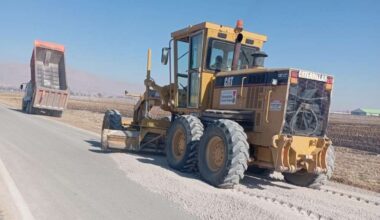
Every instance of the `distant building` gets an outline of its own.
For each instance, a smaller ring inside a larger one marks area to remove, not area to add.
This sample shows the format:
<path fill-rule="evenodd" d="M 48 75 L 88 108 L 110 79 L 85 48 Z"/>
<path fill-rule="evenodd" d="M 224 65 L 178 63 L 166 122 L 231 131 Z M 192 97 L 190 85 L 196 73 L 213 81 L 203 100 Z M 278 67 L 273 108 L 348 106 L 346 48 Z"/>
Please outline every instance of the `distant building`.
<path fill-rule="evenodd" d="M 380 109 L 372 109 L 362 108 L 358 108 L 358 109 L 351 111 L 352 116 L 353 115 L 370 116 L 380 116 Z"/>

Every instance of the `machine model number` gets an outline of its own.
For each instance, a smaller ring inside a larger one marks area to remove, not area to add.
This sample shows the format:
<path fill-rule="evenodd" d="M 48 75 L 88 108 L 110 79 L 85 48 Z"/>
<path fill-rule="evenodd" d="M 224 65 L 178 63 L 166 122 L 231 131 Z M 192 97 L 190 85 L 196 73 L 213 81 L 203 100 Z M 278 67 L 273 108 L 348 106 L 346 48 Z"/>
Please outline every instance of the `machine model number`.
<path fill-rule="evenodd" d="M 227 87 L 234 85 L 233 84 L 233 78 L 235 77 L 225 77 L 224 82 L 224 86 Z"/>

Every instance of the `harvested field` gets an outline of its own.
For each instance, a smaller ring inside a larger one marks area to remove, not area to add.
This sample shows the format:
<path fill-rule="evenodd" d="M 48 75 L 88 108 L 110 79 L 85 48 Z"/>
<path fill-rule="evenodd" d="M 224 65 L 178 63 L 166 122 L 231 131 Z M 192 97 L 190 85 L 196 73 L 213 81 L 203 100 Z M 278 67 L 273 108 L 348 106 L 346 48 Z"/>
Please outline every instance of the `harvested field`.
<path fill-rule="evenodd" d="M 119 110 L 121 114 L 127 117 L 132 117 L 133 115 L 133 110 L 134 104 L 130 103 L 129 105 L 126 100 L 120 99 L 122 100 L 116 99 L 79 99 L 71 98 L 68 103 L 67 108 L 69 109 L 78 110 L 82 110 L 94 112 L 101 113 L 103 114 L 106 110 L 111 108 Z"/>
<path fill-rule="evenodd" d="M 376 153 L 380 153 L 380 117 L 371 117 L 359 116 L 347 115 L 331 114 L 329 124 L 328 131 L 328 135 L 333 141 L 334 145 L 341 146 L 350 147 L 350 148 L 368 151 Z"/>
<path fill-rule="evenodd" d="M 335 165 L 335 170 L 332 177 L 332 180 L 338 182 L 374 191 L 380 192 L 380 154 L 373 153 L 371 152 L 336 146 L 335 149 L 336 158 Z"/>
<path fill-rule="evenodd" d="M 336 148 L 336 159 L 335 164 L 336 170 L 331 180 L 362 188 L 380 192 L 380 156 L 379 152 L 380 146 L 379 142 L 380 136 L 380 119 L 346 115 L 336 115 L 332 114 L 330 118 L 330 124 L 328 130 L 329 136 L 333 141 Z M 72 125 L 84 129 L 99 133 L 101 129 L 104 111 L 110 108 L 118 109 L 124 116 L 131 116 L 133 109 L 132 103 L 122 99 L 113 100 L 101 99 L 82 99 L 80 100 L 71 98 L 68 104 L 68 108 L 64 113 L 62 118 L 53 118 Z M 4 103 L 14 108 L 19 109 L 21 104 L 21 94 L 10 94 L 0 93 L 0 102 Z M 164 114 L 166 113 L 155 109 L 154 114 Z"/>

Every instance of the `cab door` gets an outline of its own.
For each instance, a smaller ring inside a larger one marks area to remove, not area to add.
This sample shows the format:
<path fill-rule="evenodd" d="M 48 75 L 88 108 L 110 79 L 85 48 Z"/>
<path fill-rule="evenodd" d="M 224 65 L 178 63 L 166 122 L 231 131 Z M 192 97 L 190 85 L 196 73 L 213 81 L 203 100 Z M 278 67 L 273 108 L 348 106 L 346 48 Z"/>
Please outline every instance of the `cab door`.
<path fill-rule="evenodd" d="M 189 58 L 188 81 L 188 107 L 193 108 L 197 108 L 199 107 L 200 85 L 200 77 L 202 64 L 203 50 L 203 41 L 204 37 L 203 35 L 204 31 L 200 31 L 195 33 L 190 36 L 190 48 L 189 50 L 190 54 Z"/>
<path fill-rule="evenodd" d="M 176 105 L 176 107 L 181 108 L 185 108 L 187 107 L 188 99 L 188 83 L 189 79 L 188 75 L 189 61 L 190 60 L 189 56 L 190 40 L 188 36 L 183 38 L 175 40 L 175 45 L 174 43 L 175 51 L 175 56 L 174 54 L 175 59 L 174 64 L 175 62 L 174 70 L 175 68 L 175 82 L 177 86 Z"/>

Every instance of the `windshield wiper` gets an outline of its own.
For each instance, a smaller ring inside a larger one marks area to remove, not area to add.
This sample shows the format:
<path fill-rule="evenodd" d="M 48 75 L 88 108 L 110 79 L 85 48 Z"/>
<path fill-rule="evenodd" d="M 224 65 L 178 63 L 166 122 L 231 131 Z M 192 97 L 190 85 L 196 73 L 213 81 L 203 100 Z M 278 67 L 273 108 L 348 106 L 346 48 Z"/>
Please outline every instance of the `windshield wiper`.
<path fill-rule="evenodd" d="M 189 53 L 189 51 L 186 52 L 177 59 L 178 60 L 179 60 L 185 56 L 185 55 Z"/>
<path fill-rule="evenodd" d="M 241 50 L 242 54 L 243 54 L 245 59 L 246 59 L 247 64 L 249 65 L 249 61 L 247 55 L 244 50 Z"/>

